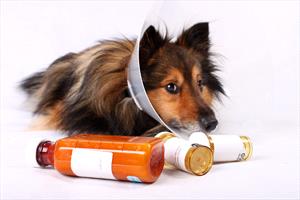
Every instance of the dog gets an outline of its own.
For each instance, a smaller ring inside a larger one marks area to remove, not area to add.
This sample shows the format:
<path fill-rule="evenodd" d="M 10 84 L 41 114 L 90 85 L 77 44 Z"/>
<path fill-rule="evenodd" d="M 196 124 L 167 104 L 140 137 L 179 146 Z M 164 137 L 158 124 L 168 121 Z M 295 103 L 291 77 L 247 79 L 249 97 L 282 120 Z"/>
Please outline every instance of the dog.
<path fill-rule="evenodd" d="M 45 70 L 34 74 L 21 82 L 20 86 L 28 95 L 30 99 L 34 99 L 36 103 L 34 110 L 36 118 L 31 128 L 35 130 L 46 129 L 54 129 L 66 132 L 70 135 L 78 133 L 96 133 L 115 135 L 132 135 L 137 136 L 144 135 L 149 136 L 167 129 L 137 107 L 128 90 L 127 83 L 127 75 L 128 65 L 137 39 L 125 39 L 107 40 L 101 41 L 97 44 L 78 53 L 69 53 L 57 59 Z M 209 23 L 198 23 L 184 30 L 173 43 L 167 33 L 164 37 L 155 27 L 149 26 L 144 33 L 140 41 L 140 49 L 139 53 L 141 73 L 145 89 L 151 103 L 164 122 L 174 130 L 186 134 L 196 131 L 210 132 L 216 128 L 218 122 L 211 107 L 214 99 L 219 99 L 220 94 L 225 94 L 221 81 L 215 73 L 219 68 L 211 60 L 209 32 Z"/>

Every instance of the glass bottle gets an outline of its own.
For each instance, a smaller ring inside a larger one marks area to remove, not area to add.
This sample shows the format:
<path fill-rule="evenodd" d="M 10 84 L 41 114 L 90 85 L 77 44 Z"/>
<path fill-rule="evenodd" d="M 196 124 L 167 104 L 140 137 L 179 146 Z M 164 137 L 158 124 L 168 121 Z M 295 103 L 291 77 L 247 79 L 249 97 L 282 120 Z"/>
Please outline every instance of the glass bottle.
<path fill-rule="evenodd" d="M 175 136 L 175 134 L 168 132 L 162 132 L 154 136 L 160 138 L 164 141 L 165 151 L 165 165 L 171 165 L 176 167 L 184 171 L 197 175 L 203 175 L 207 173 L 211 169 L 213 161 L 213 154 L 210 148 L 202 145 L 191 146 L 189 142 Z"/>
<path fill-rule="evenodd" d="M 80 134 L 60 139 L 55 142 L 45 140 L 40 142 L 37 146 L 32 146 L 34 152 L 32 154 L 37 165 L 43 167 L 53 167 L 61 173 L 66 175 L 84 177 L 124 180 L 136 182 L 152 183 L 159 177 L 162 171 L 164 163 L 164 146 L 162 140 L 158 138 L 144 137 L 116 136 L 89 134 Z"/>
<path fill-rule="evenodd" d="M 209 147 L 213 150 L 214 156 L 214 162 L 219 162 L 238 161 L 242 161 L 250 159 L 251 156 L 253 151 L 252 143 L 249 137 L 245 136 L 231 135 L 212 135 L 214 134 L 207 135 L 201 132 L 195 132 L 190 135 L 189 140 L 189 141 L 192 145 L 197 144 L 203 145 Z"/>

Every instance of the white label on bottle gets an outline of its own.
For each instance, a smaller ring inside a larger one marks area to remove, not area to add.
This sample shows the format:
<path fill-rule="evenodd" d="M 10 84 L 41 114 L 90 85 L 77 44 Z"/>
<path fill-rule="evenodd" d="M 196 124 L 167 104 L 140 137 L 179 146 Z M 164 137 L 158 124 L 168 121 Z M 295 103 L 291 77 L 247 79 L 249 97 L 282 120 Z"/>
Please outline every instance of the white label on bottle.
<path fill-rule="evenodd" d="M 168 163 L 173 165 L 182 170 L 187 171 L 185 164 L 185 157 L 187 152 L 191 147 L 189 143 L 181 139 L 177 138 L 174 137 L 167 140 L 164 145 L 165 149 L 165 159 Z"/>
<path fill-rule="evenodd" d="M 72 150 L 71 167 L 71 168 L 74 174 L 81 177 L 103 178 L 106 179 L 117 179 L 113 176 L 112 171 L 112 162 L 113 154 L 112 152 L 102 151 L 97 149 L 79 148 L 75 148 Z"/>
<path fill-rule="evenodd" d="M 205 133 L 199 132 L 193 132 L 190 136 L 189 138 L 189 142 L 192 144 L 199 144 L 210 148 L 210 142 L 208 137 Z"/>
<path fill-rule="evenodd" d="M 218 162 L 229 161 L 236 161 L 243 160 L 246 152 L 244 146 L 244 145 L 240 137 L 236 135 L 210 135 L 214 144 L 214 161 Z"/>

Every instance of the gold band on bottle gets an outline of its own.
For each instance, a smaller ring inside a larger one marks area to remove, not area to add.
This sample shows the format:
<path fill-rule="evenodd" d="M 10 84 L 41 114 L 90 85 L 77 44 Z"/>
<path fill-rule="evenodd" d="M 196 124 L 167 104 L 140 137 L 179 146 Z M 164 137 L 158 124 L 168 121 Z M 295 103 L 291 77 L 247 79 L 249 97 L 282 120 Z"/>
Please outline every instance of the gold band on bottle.
<path fill-rule="evenodd" d="M 215 147 L 214 149 L 214 143 L 212 139 L 208 134 L 207 136 L 210 144 L 210 148 L 214 154 Z"/>
<path fill-rule="evenodd" d="M 244 160 L 249 160 L 252 155 L 253 151 L 253 146 L 251 141 L 249 137 L 245 136 L 240 136 L 241 139 L 244 145 L 244 146 L 246 153 L 244 157 Z"/>
<path fill-rule="evenodd" d="M 176 137 L 176 135 L 170 132 L 160 132 L 160 133 L 155 136 L 155 137 L 160 138 L 161 138 L 163 142 L 164 142 L 170 138 L 175 137 Z"/>
<path fill-rule="evenodd" d="M 201 176 L 205 174 L 211 169 L 213 162 L 213 154 L 212 150 L 208 147 L 200 145 L 196 147 L 191 147 L 188 151 L 185 157 L 185 165 L 186 169 L 196 175 Z"/>

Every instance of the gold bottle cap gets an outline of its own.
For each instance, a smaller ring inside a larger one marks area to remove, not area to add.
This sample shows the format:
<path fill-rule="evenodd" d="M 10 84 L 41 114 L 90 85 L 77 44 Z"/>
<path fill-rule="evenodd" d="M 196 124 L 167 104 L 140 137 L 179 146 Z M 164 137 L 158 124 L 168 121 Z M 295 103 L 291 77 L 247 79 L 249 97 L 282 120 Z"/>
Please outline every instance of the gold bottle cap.
<path fill-rule="evenodd" d="M 185 159 L 185 165 L 187 169 L 188 170 L 194 174 L 200 176 L 205 174 L 211 169 L 213 162 L 213 153 L 211 149 L 205 146 L 199 145 L 196 147 L 191 147 L 187 153 Z"/>
<path fill-rule="evenodd" d="M 176 135 L 170 132 L 161 132 L 156 135 L 155 136 L 155 137 L 160 138 L 164 141 L 162 142 L 164 142 L 170 138 L 175 137 L 176 137 Z"/>
<path fill-rule="evenodd" d="M 249 160 L 251 158 L 253 151 L 253 146 L 251 141 L 249 137 L 245 136 L 240 136 L 241 139 L 244 145 L 244 146 L 246 153 L 244 157 L 244 160 Z"/>
<path fill-rule="evenodd" d="M 214 143 L 211 137 L 209 135 L 206 137 L 208 137 L 210 145 L 210 148 L 214 154 L 214 148 L 215 150 L 214 145 Z"/>

